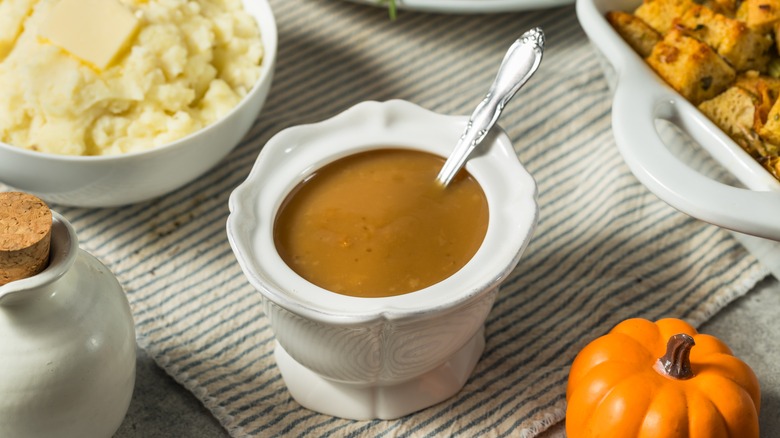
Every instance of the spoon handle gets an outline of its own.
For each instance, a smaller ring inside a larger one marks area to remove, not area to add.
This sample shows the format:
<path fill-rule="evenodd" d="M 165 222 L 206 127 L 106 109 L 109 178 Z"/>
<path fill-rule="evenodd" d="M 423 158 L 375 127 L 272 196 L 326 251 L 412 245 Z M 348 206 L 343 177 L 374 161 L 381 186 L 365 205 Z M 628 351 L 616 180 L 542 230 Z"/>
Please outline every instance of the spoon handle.
<path fill-rule="evenodd" d="M 484 138 L 498 119 L 502 110 L 512 97 L 527 81 L 535 72 L 541 62 L 545 40 L 543 31 L 537 27 L 526 32 L 511 45 L 503 59 L 495 79 L 485 97 L 478 105 L 472 114 L 464 132 L 436 178 L 437 182 L 443 186 L 447 185 L 463 166 L 471 153 Z"/>

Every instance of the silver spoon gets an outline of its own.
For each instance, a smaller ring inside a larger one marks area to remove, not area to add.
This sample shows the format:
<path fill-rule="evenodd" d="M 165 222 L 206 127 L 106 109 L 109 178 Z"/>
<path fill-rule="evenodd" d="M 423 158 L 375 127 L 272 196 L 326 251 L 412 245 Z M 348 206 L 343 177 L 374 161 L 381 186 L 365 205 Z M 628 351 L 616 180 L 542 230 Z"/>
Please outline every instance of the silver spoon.
<path fill-rule="evenodd" d="M 471 153 L 481 142 L 498 119 L 504 107 L 514 95 L 527 81 L 535 72 L 541 62 L 545 42 L 543 30 L 537 27 L 526 32 L 512 44 L 504 57 L 494 81 L 485 97 L 478 105 L 472 114 L 465 130 L 454 149 L 437 176 L 436 182 L 445 188 L 463 166 Z"/>

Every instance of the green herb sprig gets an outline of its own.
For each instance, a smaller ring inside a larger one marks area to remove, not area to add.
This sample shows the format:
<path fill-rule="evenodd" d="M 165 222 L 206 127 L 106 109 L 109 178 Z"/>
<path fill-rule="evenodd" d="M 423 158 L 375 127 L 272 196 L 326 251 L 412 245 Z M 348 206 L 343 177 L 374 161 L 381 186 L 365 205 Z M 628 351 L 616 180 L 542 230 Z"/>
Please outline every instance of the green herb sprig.
<path fill-rule="evenodd" d="M 397 17 L 397 8 L 396 1 L 394 0 L 379 0 L 380 5 L 381 4 L 386 4 L 388 8 L 388 12 L 390 20 L 395 20 Z"/>

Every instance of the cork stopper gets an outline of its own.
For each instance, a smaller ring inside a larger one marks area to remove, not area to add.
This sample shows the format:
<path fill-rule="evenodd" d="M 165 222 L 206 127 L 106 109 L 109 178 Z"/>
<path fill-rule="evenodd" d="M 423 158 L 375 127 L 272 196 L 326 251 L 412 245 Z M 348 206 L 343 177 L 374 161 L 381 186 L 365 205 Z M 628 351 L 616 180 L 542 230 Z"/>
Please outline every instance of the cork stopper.
<path fill-rule="evenodd" d="M 32 195 L 18 192 L 0 192 L 0 286 L 16 280 L 34 276 L 46 268 L 49 258 L 52 222 L 52 214 L 50 209 L 43 201 Z"/>

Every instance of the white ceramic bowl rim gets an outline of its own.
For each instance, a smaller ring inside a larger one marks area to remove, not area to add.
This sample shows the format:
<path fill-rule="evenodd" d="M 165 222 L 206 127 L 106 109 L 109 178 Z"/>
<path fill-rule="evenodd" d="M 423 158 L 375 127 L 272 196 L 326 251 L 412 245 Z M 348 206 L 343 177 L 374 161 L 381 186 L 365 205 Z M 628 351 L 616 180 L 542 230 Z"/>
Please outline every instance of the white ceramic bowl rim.
<path fill-rule="evenodd" d="M 407 9 L 421 11 L 451 13 L 492 13 L 550 8 L 564 5 L 574 3 L 574 0 L 396 0 L 397 7 L 401 9 Z M 386 7 L 386 4 L 382 3 L 378 0 L 350 0 L 352 1 L 374 5 L 375 6 Z"/>
<path fill-rule="evenodd" d="M 214 129 L 252 100 L 253 96 L 261 91 L 264 79 L 270 75 L 275 64 L 278 41 L 277 26 L 270 6 L 266 0 L 242 0 L 246 10 L 255 18 L 258 24 L 264 49 L 263 59 L 261 63 L 260 73 L 257 80 L 247 94 L 242 97 L 241 101 L 226 114 L 214 122 L 200 129 L 174 141 L 150 149 L 111 155 L 81 156 L 68 155 L 34 151 L 14 146 L 0 141 L 0 150 L 9 153 L 24 155 L 46 160 L 97 163 L 101 163 L 137 157 L 164 153 L 171 149 L 186 147 L 188 140 L 207 131 Z"/>
<path fill-rule="evenodd" d="M 642 0 L 577 0 L 576 9 L 581 24 L 593 44 L 609 61 L 615 70 L 617 78 L 612 113 L 612 127 L 618 149 L 629 167 L 639 180 L 654 194 L 672 206 L 693 217 L 725 228 L 780 241 L 780 183 L 775 179 L 701 112 L 670 87 L 634 52 L 605 19 L 605 13 L 612 10 L 633 11 Z M 688 134 L 717 161 L 750 189 L 735 187 L 713 180 L 691 168 L 672 153 L 662 141 L 654 124 L 659 119 L 671 121 Z"/>
<path fill-rule="evenodd" d="M 228 238 L 243 271 L 251 284 L 268 299 L 290 311 L 317 321 L 358 324 L 377 319 L 396 319 L 440 314 L 464 302 L 479 298 L 482 293 L 496 287 L 516 265 L 531 236 L 537 220 L 536 183 L 520 163 L 507 135 L 499 127 L 497 134 L 486 139 L 485 147 L 468 162 L 467 169 L 482 185 L 488 198 L 490 217 L 487 233 L 483 244 L 470 262 L 448 279 L 417 292 L 385 298 L 361 298 L 337 294 L 315 286 L 294 273 L 282 260 L 274 248 L 272 228 L 277 210 L 284 198 L 301 180 L 326 163 L 360 151 L 382 147 L 396 147 L 423 150 L 446 156 L 455 144 L 468 118 L 437 114 L 405 101 L 394 100 L 386 102 L 363 102 L 332 118 L 319 123 L 288 128 L 275 135 L 263 148 L 249 176 L 229 197 L 230 214 L 227 221 Z"/>

